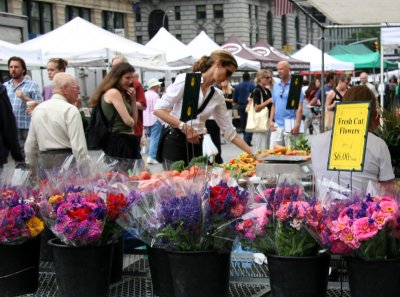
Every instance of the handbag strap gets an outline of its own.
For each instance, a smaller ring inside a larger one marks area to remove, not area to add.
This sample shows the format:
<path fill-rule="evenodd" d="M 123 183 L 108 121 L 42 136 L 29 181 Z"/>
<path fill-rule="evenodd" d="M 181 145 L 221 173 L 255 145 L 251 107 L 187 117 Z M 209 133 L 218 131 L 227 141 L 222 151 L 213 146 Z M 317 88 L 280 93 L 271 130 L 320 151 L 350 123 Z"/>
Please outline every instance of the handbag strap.
<path fill-rule="evenodd" d="M 105 119 L 106 124 L 107 122 L 107 127 L 110 133 L 111 131 L 112 133 L 112 127 L 114 123 L 117 113 L 117 111 L 114 106 L 114 111 L 112 116 L 109 122 L 108 122 L 106 117 L 103 111 L 101 104 L 102 102 L 100 101 L 98 106 L 102 115 L 103 115 L 103 119 Z"/>
<path fill-rule="evenodd" d="M 211 99 L 215 92 L 215 90 L 213 86 L 211 86 L 210 91 L 206 98 L 203 102 L 199 109 L 198 108 L 197 115 L 201 113 L 205 108 Z"/>

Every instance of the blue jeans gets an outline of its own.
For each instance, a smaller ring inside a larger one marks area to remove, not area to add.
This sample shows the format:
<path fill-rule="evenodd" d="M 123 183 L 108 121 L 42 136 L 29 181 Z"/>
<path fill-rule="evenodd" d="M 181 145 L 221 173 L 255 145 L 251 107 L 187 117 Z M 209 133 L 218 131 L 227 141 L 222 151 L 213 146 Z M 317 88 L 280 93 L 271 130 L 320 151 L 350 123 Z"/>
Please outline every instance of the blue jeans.
<path fill-rule="evenodd" d="M 149 146 L 149 150 L 148 157 L 149 155 L 152 159 L 156 159 L 157 151 L 161 129 L 161 125 L 160 121 L 157 120 L 152 126 L 147 126 L 146 129 L 146 134 L 150 137 Z"/>

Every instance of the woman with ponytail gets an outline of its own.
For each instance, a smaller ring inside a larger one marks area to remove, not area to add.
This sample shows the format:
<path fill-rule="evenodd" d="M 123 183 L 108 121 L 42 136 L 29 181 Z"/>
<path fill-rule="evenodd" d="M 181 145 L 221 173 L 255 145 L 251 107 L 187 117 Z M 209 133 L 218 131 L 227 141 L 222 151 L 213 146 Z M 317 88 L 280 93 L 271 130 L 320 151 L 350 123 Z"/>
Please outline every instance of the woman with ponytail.
<path fill-rule="evenodd" d="M 237 133 L 230 119 L 226 116 L 227 112 L 224 95 L 220 89 L 213 87 L 230 78 L 238 67 L 236 60 L 231 53 L 223 50 L 213 51 L 210 56 L 204 56 L 195 63 L 192 68 L 193 72 L 200 72 L 202 76 L 198 102 L 198 106 L 201 106 L 209 94 L 212 94 L 211 98 L 205 108 L 192 120 L 185 122 L 180 121 L 186 74 L 181 74 L 177 76 L 173 84 L 168 87 L 165 94 L 157 102 L 154 109 L 154 114 L 158 117 L 165 123 L 161 135 L 158 149 L 157 158 L 158 162 L 168 161 L 172 162 L 184 159 L 186 166 L 192 158 L 202 155 L 202 136 L 207 133 L 205 126 L 205 121 L 212 115 L 223 133 L 226 140 L 230 141 L 247 153 L 252 154 L 251 149 Z"/>

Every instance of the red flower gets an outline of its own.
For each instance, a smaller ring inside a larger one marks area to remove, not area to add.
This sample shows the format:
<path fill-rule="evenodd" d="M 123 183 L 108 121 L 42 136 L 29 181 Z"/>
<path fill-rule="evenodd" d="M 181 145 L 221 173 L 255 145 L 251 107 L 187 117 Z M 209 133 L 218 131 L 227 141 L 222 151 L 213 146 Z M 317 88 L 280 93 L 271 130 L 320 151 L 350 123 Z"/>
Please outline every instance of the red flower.
<path fill-rule="evenodd" d="M 107 206 L 109 218 L 109 220 L 113 221 L 117 219 L 123 209 L 127 206 L 127 202 L 124 195 L 122 194 L 114 194 L 110 193 L 107 197 Z"/>
<path fill-rule="evenodd" d="M 68 215 L 72 220 L 77 219 L 81 222 L 87 220 L 88 218 L 89 213 L 90 215 L 91 210 L 87 208 L 82 207 L 74 210 L 71 210 L 68 214 Z"/>

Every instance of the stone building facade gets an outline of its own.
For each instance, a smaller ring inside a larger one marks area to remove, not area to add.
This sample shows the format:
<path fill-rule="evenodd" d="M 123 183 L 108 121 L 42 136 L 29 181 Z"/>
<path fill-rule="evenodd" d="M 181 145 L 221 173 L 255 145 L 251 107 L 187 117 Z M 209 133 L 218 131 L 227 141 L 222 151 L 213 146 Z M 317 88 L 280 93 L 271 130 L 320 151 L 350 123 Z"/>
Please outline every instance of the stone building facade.
<path fill-rule="evenodd" d="M 183 1 L 173 0 L 112 0 L 48 0 L 44 1 L 30 0 L 0 0 L 0 11 L 18 15 L 26 15 L 28 19 L 29 39 L 45 33 L 60 26 L 75 17 L 79 16 L 101 27 L 121 35 L 131 40 L 144 44 L 163 26 L 171 33 L 184 43 L 190 42 L 199 32 L 203 30 L 218 43 L 222 44 L 229 36 L 234 35 L 247 45 L 251 46 L 261 39 L 266 41 L 274 47 L 287 53 L 292 53 L 309 43 L 321 48 L 321 30 L 312 20 L 301 11 L 296 9 L 291 13 L 280 16 L 274 16 L 274 0 L 187 0 Z M 325 49 L 329 50 L 332 46 L 343 43 L 350 35 L 352 30 L 346 29 L 328 30 L 325 37 Z"/>

